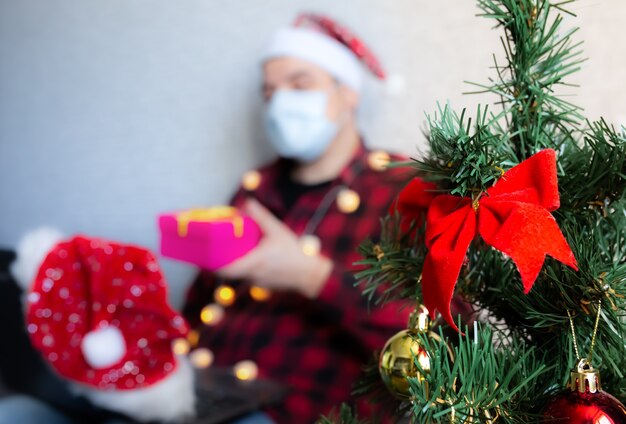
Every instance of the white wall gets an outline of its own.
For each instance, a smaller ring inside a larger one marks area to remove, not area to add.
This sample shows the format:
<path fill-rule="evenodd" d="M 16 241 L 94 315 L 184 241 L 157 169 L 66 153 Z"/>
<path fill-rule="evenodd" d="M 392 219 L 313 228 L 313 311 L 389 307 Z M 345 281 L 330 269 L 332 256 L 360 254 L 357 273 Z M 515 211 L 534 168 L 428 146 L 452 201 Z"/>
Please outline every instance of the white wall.
<path fill-rule="evenodd" d="M 469 89 L 463 80 L 487 81 L 492 51 L 499 51 L 499 33 L 489 30 L 494 23 L 474 16 L 478 11 L 473 1 L 379 0 L 185 0 L 0 0 L 0 245 L 13 246 L 23 232 L 42 224 L 53 224 L 69 234 L 80 232 L 157 248 L 155 217 L 160 211 L 225 203 L 242 172 L 270 158 L 271 153 L 263 141 L 259 123 L 258 56 L 273 29 L 288 22 L 302 9 L 328 12 L 355 29 L 373 47 L 390 73 L 406 78 L 406 90 L 402 96 L 384 97 L 380 86 L 371 82 L 362 113 L 364 132 L 370 145 L 415 154 L 415 146 L 423 142 L 424 112 L 434 111 L 435 102 L 450 99 L 455 107 L 474 106 L 481 97 L 460 95 Z M 582 0 L 574 5 L 589 60 L 573 81 L 583 85 L 574 101 L 586 108 L 589 117 L 605 116 L 612 121 L 626 121 L 626 46 L 623 33 L 626 2 L 615 0 Z M 163 260 L 175 303 L 179 303 L 187 280 L 193 271 L 183 265 Z"/>

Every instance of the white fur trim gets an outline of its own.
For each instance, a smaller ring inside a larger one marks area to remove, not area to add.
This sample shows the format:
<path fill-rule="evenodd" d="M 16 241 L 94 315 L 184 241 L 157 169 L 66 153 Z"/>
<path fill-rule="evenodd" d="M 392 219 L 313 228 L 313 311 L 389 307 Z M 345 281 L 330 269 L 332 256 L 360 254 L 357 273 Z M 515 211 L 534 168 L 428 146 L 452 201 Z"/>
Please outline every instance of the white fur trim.
<path fill-rule="evenodd" d="M 107 326 L 109 327 L 100 328 L 85 334 L 81 343 L 81 348 L 84 358 L 89 365 L 96 369 L 100 369 L 107 368 L 117 363 L 123 358 L 126 353 L 126 347 L 125 340 L 120 330 L 114 326 Z"/>
<path fill-rule="evenodd" d="M 194 375 L 193 370 L 186 357 L 181 356 L 177 358 L 177 368 L 163 380 L 149 387 L 132 390 L 99 390 L 81 385 L 74 384 L 73 387 L 76 392 L 84 395 L 95 404 L 110 410 L 122 413 L 136 420 L 143 422 L 155 421 L 155 420 L 168 422 L 179 421 L 194 415 L 195 407 Z"/>
<path fill-rule="evenodd" d="M 285 56 L 295 57 L 316 64 L 347 85 L 359 92 L 361 88 L 363 79 L 361 65 L 355 54 L 346 46 L 320 32 L 305 28 L 283 28 L 275 33 L 263 58 L 264 61 L 274 58 Z"/>
<path fill-rule="evenodd" d="M 16 249 L 17 258 L 11 265 L 10 271 L 22 289 L 26 292 L 31 288 L 40 266 L 47 255 L 54 246 L 63 239 L 63 234 L 57 229 L 50 227 L 41 227 L 25 234 L 19 242 Z"/>

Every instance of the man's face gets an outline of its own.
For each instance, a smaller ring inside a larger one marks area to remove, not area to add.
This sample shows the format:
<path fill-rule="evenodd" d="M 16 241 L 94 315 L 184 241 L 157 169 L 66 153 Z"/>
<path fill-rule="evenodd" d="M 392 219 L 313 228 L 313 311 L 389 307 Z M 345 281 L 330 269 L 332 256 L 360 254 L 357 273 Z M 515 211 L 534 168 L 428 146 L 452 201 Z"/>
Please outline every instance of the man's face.
<path fill-rule="evenodd" d="M 358 102 L 358 94 L 350 88 L 340 83 L 326 71 L 312 63 L 292 57 L 282 57 L 268 60 L 263 66 L 263 84 L 262 88 L 264 101 L 268 103 L 276 90 L 303 90 L 322 91 L 328 93 L 328 104 L 326 114 L 327 118 L 334 122 L 339 122 L 347 114 L 352 115 L 356 109 Z"/>

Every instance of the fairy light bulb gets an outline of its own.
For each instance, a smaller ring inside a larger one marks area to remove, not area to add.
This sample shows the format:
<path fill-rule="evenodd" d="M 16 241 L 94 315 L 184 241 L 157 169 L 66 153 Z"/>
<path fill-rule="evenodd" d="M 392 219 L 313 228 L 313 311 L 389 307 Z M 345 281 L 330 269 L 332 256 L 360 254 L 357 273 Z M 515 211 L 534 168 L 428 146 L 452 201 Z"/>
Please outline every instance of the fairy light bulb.
<path fill-rule="evenodd" d="M 248 360 L 243 360 L 234 365 L 234 373 L 237 378 L 244 381 L 253 380 L 257 378 L 258 372 L 258 368 L 256 364 L 252 361 Z"/>
<path fill-rule="evenodd" d="M 264 288 L 257 286 L 252 286 L 249 290 L 250 296 L 255 300 L 260 302 L 268 300 L 271 295 L 270 291 Z"/>
<path fill-rule="evenodd" d="M 261 175 L 257 170 L 252 170 L 245 173 L 242 178 L 242 186 L 245 190 L 249 191 L 253 191 L 257 189 L 261 182 Z"/>
<path fill-rule="evenodd" d="M 222 319 L 224 314 L 224 310 L 222 306 L 215 304 L 210 304 L 205 306 L 201 311 L 200 316 L 201 321 L 206 325 L 215 325 L 219 323 Z"/>
<path fill-rule="evenodd" d="M 338 209 L 342 212 L 348 214 L 355 212 L 359 208 L 360 202 L 360 197 L 356 191 L 347 188 L 342 190 L 338 193 L 336 201 Z"/>
<path fill-rule="evenodd" d="M 235 295 L 235 291 L 233 287 L 226 285 L 220 285 L 215 289 L 214 297 L 215 301 L 223 306 L 229 306 L 233 304 L 235 300 L 236 296 Z"/>
<path fill-rule="evenodd" d="M 199 342 L 200 334 L 198 331 L 194 330 L 190 330 L 187 336 L 187 342 L 188 340 L 190 346 L 193 347 L 197 346 Z"/>
<path fill-rule="evenodd" d="M 309 234 L 301 236 L 300 241 L 301 248 L 304 254 L 308 256 L 315 256 L 319 254 L 321 249 L 321 243 L 319 238 L 314 235 Z"/>
<path fill-rule="evenodd" d="M 177 338 L 179 339 L 174 340 L 172 345 L 173 351 L 176 355 L 186 355 L 189 351 L 190 347 L 189 343 L 186 339 L 182 338 Z"/>
<path fill-rule="evenodd" d="M 387 169 L 387 167 L 390 161 L 390 157 L 388 153 L 381 150 L 371 152 L 368 156 L 368 164 L 371 169 L 375 171 L 381 172 Z"/>
<path fill-rule="evenodd" d="M 189 355 L 189 359 L 194 367 L 200 369 L 207 368 L 212 365 L 214 360 L 214 356 L 213 352 L 206 348 L 199 348 L 192 351 Z"/>

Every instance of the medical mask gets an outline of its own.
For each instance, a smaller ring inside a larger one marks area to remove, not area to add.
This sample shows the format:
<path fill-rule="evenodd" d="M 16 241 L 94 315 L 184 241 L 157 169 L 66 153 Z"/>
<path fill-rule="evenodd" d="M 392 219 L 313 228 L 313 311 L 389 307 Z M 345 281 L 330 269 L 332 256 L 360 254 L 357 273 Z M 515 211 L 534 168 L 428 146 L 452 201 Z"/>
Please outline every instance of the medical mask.
<path fill-rule="evenodd" d="M 313 162 L 321 156 L 339 131 L 338 125 L 327 118 L 326 113 L 328 101 L 328 93 L 320 91 L 279 90 L 274 93 L 265 112 L 265 124 L 268 137 L 280 156 L 304 162 Z"/>

